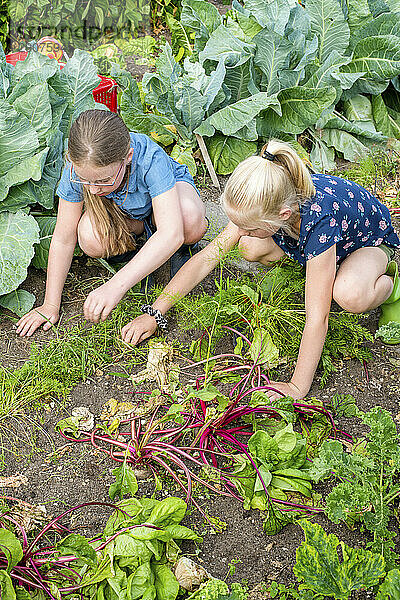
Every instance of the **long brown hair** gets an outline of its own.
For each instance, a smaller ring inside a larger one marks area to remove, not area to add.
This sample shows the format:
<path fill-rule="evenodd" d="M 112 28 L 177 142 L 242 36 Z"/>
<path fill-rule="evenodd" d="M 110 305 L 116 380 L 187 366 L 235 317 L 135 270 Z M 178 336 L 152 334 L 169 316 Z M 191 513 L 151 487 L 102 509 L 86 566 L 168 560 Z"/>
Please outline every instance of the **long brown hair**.
<path fill-rule="evenodd" d="M 284 230 L 290 235 L 294 232 L 294 226 L 300 215 L 300 206 L 310 198 L 315 195 L 316 191 L 309 172 L 303 161 L 289 144 L 274 139 L 264 145 L 259 156 L 251 156 L 240 163 L 234 170 L 227 183 L 222 196 L 222 201 L 225 209 L 237 218 L 242 227 L 252 227 L 258 223 L 264 222 Z M 279 216 L 280 211 L 288 207 L 293 212 L 289 220 L 282 220 Z M 262 156 L 265 151 L 274 156 L 274 160 L 268 160 Z"/>
<path fill-rule="evenodd" d="M 130 136 L 129 131 L 121 118 L 114 113 L 101 110 L 88 110 L 81 113 L 71 126 L 68 141 L 68 153 L 72 163 L 81 166 L 89 164 L 95 167 L 103 167 L 125 159 L 130 149 Z M 83 189 L 85 209 L 98 234 L 105 253 L 106 257 L 121 254 L 136 247 L 134 239 L 127 225 L 126 216 L 118 206 L 111 199 L 91 193 L 85 186 Z"/>

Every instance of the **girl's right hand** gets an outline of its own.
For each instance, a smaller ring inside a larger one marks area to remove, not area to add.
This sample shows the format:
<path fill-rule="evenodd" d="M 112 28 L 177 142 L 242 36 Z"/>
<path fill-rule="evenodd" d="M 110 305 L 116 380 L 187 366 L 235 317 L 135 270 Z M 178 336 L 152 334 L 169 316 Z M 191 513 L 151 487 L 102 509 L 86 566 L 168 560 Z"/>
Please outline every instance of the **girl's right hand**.
<path fill-rule="evenodd" d="M 136 345 L 151 336 L 157 330 L 157 324 L 154 318 L 147 314 L 143 314 L 130 322 L 122 328 L 121 332 L 122 340 L 126 343 Z"/>
<path fill-rule="evenodd" d="M 59 309 L 54 305 L 44 303 L 43 305 L 32 310 L 21 318 L 17 323 L 17 328 L 16 333 L 22 337 L 24 336 L 29 337 L 43 324 L 43 330 L 46 331 L 50 329 L 52 325 L 58 321 L 59 317 Z"/>

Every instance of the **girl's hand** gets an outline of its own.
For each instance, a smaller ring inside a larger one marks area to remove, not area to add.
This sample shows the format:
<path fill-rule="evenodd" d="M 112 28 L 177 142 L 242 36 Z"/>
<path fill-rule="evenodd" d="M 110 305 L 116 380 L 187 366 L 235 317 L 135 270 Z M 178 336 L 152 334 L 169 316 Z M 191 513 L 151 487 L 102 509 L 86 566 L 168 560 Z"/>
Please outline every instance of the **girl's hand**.
<path fill-rule="evenodd" d="M 88 294 L 83 307 L 84 316 L 86 320 L 97 323 L 106 319 L 125 294 L 125 290 L 118 289 L 110 283 L 110 281 L 100 286 Z"/>
<path fill-rule="evenodd" d="M 21 318 L 17 323 L 16 333 L 22 337 L 24 336 L 29 337 L 43 324 L 43 330 L 46 331 L 50 329 L 52 325 L 58 321 L 59 317 L 59 308 L 54 305 L 44 303 L 44 304 L 32 310 Z"/>
<path fill-rule="evenodd" d="M 274 388 L 274 390 L 265 390 L 266 395 L 272 400 L 276 400 L 288 396 L 292 397 L 294 400 L 303 399 L 307 393 L 303 393 L 294 383 L 290 382 L 288 383 L 271 381 L 270 384 L 271 388 Z M 279 391 L 273 391 L 277 389 Z"/>
<path fill-rule="evenodd" d="M 145 314 L 136 318 L 123 327 L 121 331 L 122 340 L 127 343 L 134 345 L 136 345 L 151 336 L 157 330 L 157 324 L 154 317 Z"/>

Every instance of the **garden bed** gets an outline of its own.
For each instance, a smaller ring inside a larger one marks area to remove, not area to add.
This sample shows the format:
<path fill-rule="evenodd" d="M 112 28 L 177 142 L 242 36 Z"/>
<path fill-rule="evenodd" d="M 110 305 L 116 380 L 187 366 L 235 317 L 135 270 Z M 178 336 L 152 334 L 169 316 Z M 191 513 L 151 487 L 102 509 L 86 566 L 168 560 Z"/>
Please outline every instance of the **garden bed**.
<path fill-rule="evenodd" d="M 73 407 L 86 406 L 98 418 L 104 404 L 111 398 L 121 401 L 131 401 L 133 388 L 129 380 L 110 374 L 121 370 L 117 363 L 97 369 L 90 377 L 76 385 L 65 402 L 53 400 L 34 410 L 27 408 L 19 415 L 10 418 L 4 417 L 0 423 L 4 461 L 3 475 L 23 474 L 28 481 L 18 489 L 4 488 L 3 494 L 17 497 L 33 504 L 44 504 L 49 514 L 59 514 L 64 508 L 88 501 L 108 501 L 108 486 L 114 481 L 112 461 L 89 445 L 67 442 L 53 429 L 56 423 L 70 414 Z M 219 527 L 219 533 L 215 532 L 194 507 L 186 522 L 204 536 L 197 559 L 215 576 L 223 578 L 231 571 L 230 581 L 246 581 L 250 589 L 257 588 L 266 598 L 265 586 L 273 581 L 291 583 L 295 580 L 292 572 L 296 551 L 304 536 L 297 525 L 288 525 L 277 535 L 268 537 L 263 531 L 261 513 L 255 510 L 244 510 L 242 503 L 231 498 L 222 498 L 201 488 L 195 491 L 196 500 Z M 321 390 L 317 376 L 308 397 L 327 402 L 335 393 L 352 394 L 359 409 L 366 411 L 379 404 L 398 419 L 400 394 L 399 373 L 400 352 L 398 346 L 386 347 L 378 340 L 371 345 L 372 358 L 365 367 L 357 360 L 343 360 L 338 371 L 331 375 L 325 388 Z M 84 297 L 83 286 L 92 278 L 109 275 L 95 265 L 87 265 L 85 259 L 76 258 L 65 287 L 63 322 L 73 325 L 79 321 Z M 31 340 L 17 338 L 12 321 L 3 313 L 0 324 L 0 354 L 3 366 L 14 369 L 22 365 L 29 355 Z M 361 534 L 358 526 L 351 530 L 344 525 L 336 526 L 321 514 L 314 519 L 350 546 L 359 547 L 365 544 L 365 534 Z M 104 525 L 108 512 L 102 509 L 92 507 L 73 517 L 74 524 L 80 524 L 92 534 Z M 39 303 L 44 293 L 44 277 L 42 272 L 32 269 L 24 287 L 35 293 Z M 188 348 L 195 332 L 181 330 L 173 320 L 173 325 L 166 337 L 169 342 L 178 341 L 183 348 Z M 357 438 L 364 430 L 356 418 L 339 419 L 339 427 Z M 139 481 L 138 496 L 152 494 L 155 486 L 151 480 Z M 55 334 L 38 332 L 34 336 L 37 345 L 46 344 Z M 368 316 L 367 325 L 372 332 L 376 330 L 378 312 L 374 311 Z M 179 490 L 165 484 L 158 497 L 180 494 Z M 232 338 L 228 335 L 220 343 L 220 351 L 232 351 Z M 214 272 L 203 282 L 203 287 L 209 294 L 214 289 Z M 217 196 L 211 187 L 204 191 L 209 199 Z M 316 489 L 324 495 L 329 487 L 319 484 Z M 132 366 L 132 371 L 139 371 L 141 366 Z M 187 551 L 194 552 L 193 544 Z M 360 594 L 358 598 L 370 596 Z"/>
<path fill-rule="evenodd" d="M 31 395 L 23 408 L 15 410 L 11 401 L 9 415 L 4 401 L 0 408 L 1 471 L 0 480 L 2 493 L 35 505 L 44 505 L 48 515 L 58 515 L 70 507 L 87 502 L 110 502 L 109 488 L 115 481 L 115 462 L 90 444 L 66 440 L 55 427 L 59 421 L 70 416 L 73 408 L 85 406 L 93 413 L 98 425 L 105 404 L 112 399 L 121 404 L 147 397 L 135 394 L 132 382 L 123 376 L 140 371 L 146 362 L 148 343 L 142 344 L 140 352 L 131 352 L 118 341 L 118 326 L 114 324 L 107 333 L 93 334 L 93 350 L 103 334 L 107 339 L 97 365 L 94 353 L 81 361 L 81 375 L 75 364 L 70 391 L 61 376 L 56 382 L 48 381 L 49 370 L 37 380 L 37 396 Z M 295 585 L 296 551 L 305 537 L 299 524 L 288 524 L 276 534 L 268 536 L 263 529 L 264 511 L 245 509 L 241 501 L 216 494 L 196 484 L 184 524 L 195 529 L 203 538 L 203 543 L 183 542 L 183 550 L 216 577 L 248 586 L 254 600 L 269 598 L 268 587 L 272 582 Z M 380 130 L 390 138 L 399 137 L 395 120 L 400 114 L 393 102 L 393 89 L 373 98 L 373 114 L 362 114 L 366 97 L 357 96 L 359 104 L 348 103 L 345 114 L 316 129 L 322 106 L 310 118 L 307 110 L 294 128 L 290 114 L 278 119 L 272 107 L 266 120 L 273 118 L 278 131 L 304 143 L 309 152 L 314 139 L 313 161 L 319 166 L 317 149 L 332 168 L 334 147 L 350 160 L 357 155 L 359 146 L 350 152 L 346 140 L 358 139 L 368 144 L 381 141 Z M 377 405 L 389 412 L 397 427 L 400 422 L 400 346 L 383 346 L 380 339 L 363 344 L 372 354 L 367 363 L 346 356 L 336 363 L 338 369 L 329 376 L 325 386 L 321 386 L 320 370 L 307 397 L 328 406 L 335 394 L 352 395 L 359 410 L 367 412 Z M 395 142 L 391 151 L 372 150 L 369 155 L 370 165 L 352 166 L 345 160 L 339 159 L 340 170 L 350 168 L 348 177 L 366 187 L 394 209 L 395 230 L 400 231 L 398 180 L 399 162 Z M 87 292 L 111 275 L 94 261 L 78 256 L 74 261 L 63 293 L 63 313 L 61 325 L 71 329 L 80 324 L 82 336 L 100 329 L 89 324 L 82 325 L 82 308 Z M 57 339 L 60 329 L 45 333 L 37 331 L 32 339 L 16 337 L 13 319 L 2 309 L 0 313 L 0 363 L 11 373 L 21 368 L 31 356 L 31 347 L 36 344 L 39 353 Z M 190 151 L 184 153 L 180 137 L 165 142 L 168 152 L 175 151 L 192 166 L 197 165 L 197 182 L 212 222 L 211 238 L 222 225 L 217 192 L 210 184 L 192 129 L 185 131 L 191 141 Z M 128 114 L 140 94 L 133 94 L 122 77 L 120 82 L 122 114 L 131 128 L 151 135 L 155 130 L 165 134 L 176 129 L 173 123 L 184 117 L 176 113 L 166 131 L 159 114 L 148 130 L 140 129 L 157 106 L 157 98 L 153 98 L 151 107 L 140 103 Z M 144 61 L 118 50 L 119 58 L 138 82 L 147 71 L 157 76 L 154 53 L 160 53 L 161 40 L 166 39 L 175 51 L 173 36 L 164 27 L 157 27 Z M 350 526 L 334 524 L 322 511 L 309 517 L 350 547 L 365 549 L 372 538 L 361 518 Z M 103 506 L 89 506 L 67 518 L 64 522 L 75 531 L 89 536 L 100 535 L 111 511 Z M 241 134 L 232 124 L 246 133 L 248 123 L 225 118 L 220 105 L 197 120 L 215 129 L 215 137 L 237 144 Z M 176 314 L 172 313 L 171 324 L 165 340 L 178 349 L 176 360 L 180 365 L 188 365 L 190 343 L 202 334 L 201 329 L 184 329 Z M 137 473 L 139 487 L 136 497 L 186 497 L 171 478 L 162 478 L 162 488 L 156 491 L 154 479 L 145 471 Z M 38 306 L 43 299 L 45 274 L 31 266 L 22 288 L 35 294 Z M 369 432 L 359 418 L 338 416 L 336 426 L 357 440 Z M 215 280 L 221 281 L 221 271 L 215 270 L 191 295 L 198 297 L 201 289 L 211 296 L 218 292 Z M 357 30 L 366 26 L 365 38 L 374 35 L 372 24 L 362 25 L 362 14 L 350 23 L 353 35 L 360 36 L 358 54 L 364 57 L 363 37 Z M 344 70 L 343 90 L 329 73 L 323 86 L 332 85 L 340 95 L 361 73 Z M 217 344 L 217 352 L 232 353 L 238 336 L 228 332 Z M 337 482 L 331 479 L 314 485 L 312 489 L 321 494 L 321 507 Z M 204 371 L 198 366 L 188 372 L 181 371 L 181 386 L 193 384 Z M 289 86 L 289 100 L 297 102 L 313 81 Z M 398 532 L 398 500 L 396 496 L 391 504 L 389 530 Z M 241 275 L 236 265 L 224 265 L 222 280 L 237 281 Z M 374 310 L 363 323 L 372 335 L 376 332 L 379 310 Z M 138 295 L 130 307 L 123 308 L 122 324 L 137 313 Z M 227 174 L 234 164 L 218 163 L 218 152 L 210 152 L 216 169 Z M 86 350 L 77 332 L 69 345 L 83 356 Z M 315 91 L 320 92 L 319 102 L 328 104 L 326 88 L 311 91 L 305 99 L 314 102 Z M 68 354 L 62 363 L 63 347 L 54 363 L 68 375 Z M 20 487 L 6 486 L 1 477 L 22 476 Z M 352 593 L 351 599 L 364 600 L 375 597 L 370 590 Z M 359 94 L 370 94 L 373 79 L 360 82 Z M 231 7 L 214 0 L 210 3 L 223 15 Z M 282 380 L 290 377 L 291 365 L 280 366 Z M 246 30 L 246 53 L 251 44 L 252 23 Z M 256 141 L 251 143 L 238 158 L 256 151 Z M 158 282 L 165 285 L 167 268 L 160 268 Z M 205 128 L 202 133 L 212 150 L 213 136 Z M 251 73 L 266 67 L 258 56 Z M 255 127 L 256 112 L 242 113 Z M 400 555 L 400 537 L 398 533 L 394 540 L 394 551 Z M 237 100 L 246 104 L 247 92 L 237 91 Z M 390 31 L 390 45 L 398 34 L 395 26 Z M 259 111 L 262 119 L 265 102 L 264 96 L 260 100 Z M 155 387 L 148 383 L 139 388 L 148 393 Z M 90 63 L 94 84 L 97 77 L 95 67 Z M 280 99 L 284 106 L 286 89 L 282 89 Z M 232 31 L 240 33 L 237 24 L 231 23 Z M 201 36 L 206 32 L 201 25 L 196 33 Z M 388 81 L 394 76 L 390 69 L 385 76 Z M 75 61 L 89 60 L 80 54 Z M 293 600 L 284 594 L 278 600 Z M 257 2 L 249 3 L 257 13 Z M 218 109 L 220 121 L 212 117 Z M 54 392 L 59 383 L 63 393 Z M 241 17 L 241 23 L 245 27 L 247 17 Z M 24 388 L 17 391 L 24 399 Z M 257 272 L 252 264 L 251 277 Z M 337 33 L 332 39 L 343 39 Z M 129 43 L 138 44 L 137 37 Z M 350 455 L 351 442 L 346 447 Z"/>

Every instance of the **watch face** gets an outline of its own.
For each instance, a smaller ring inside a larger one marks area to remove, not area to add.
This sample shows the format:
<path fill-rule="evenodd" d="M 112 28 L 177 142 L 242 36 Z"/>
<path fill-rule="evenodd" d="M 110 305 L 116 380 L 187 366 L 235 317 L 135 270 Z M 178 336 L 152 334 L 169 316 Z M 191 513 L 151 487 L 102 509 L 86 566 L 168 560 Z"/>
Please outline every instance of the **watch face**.
<path fill-rule="evenodd" d="M 45 37 L 38 41 L 38 51 L 43 54 L 48 56 L 49 58 L 53 58 L 59 61 L 63 58 L 63 48 L 60 42 L 59 42 L 54 38 L 49 37 Z"/>

